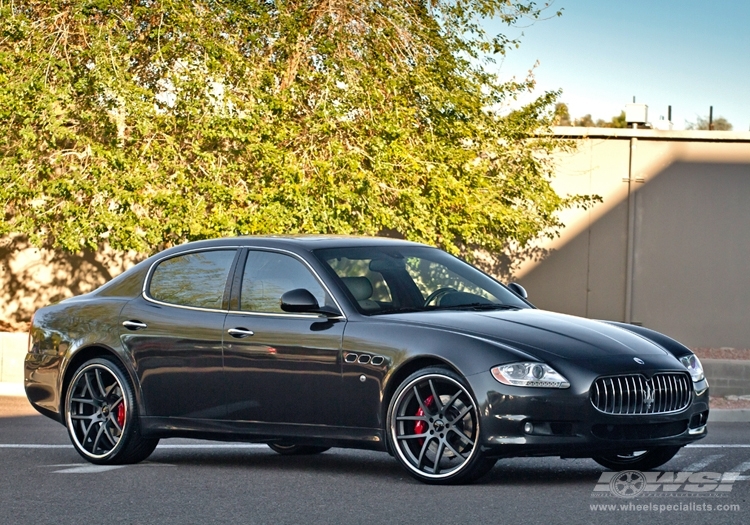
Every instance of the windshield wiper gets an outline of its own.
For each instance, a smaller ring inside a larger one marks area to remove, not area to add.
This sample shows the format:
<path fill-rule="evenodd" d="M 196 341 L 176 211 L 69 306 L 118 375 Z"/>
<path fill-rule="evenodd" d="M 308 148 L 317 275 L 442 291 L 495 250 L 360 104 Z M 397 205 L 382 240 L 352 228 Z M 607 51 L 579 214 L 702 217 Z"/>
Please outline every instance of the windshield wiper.
<path fill-rule="evenodd" d="M 429 308 L 431 310 L 435 310 L 439 309 L 442 310 L 465 309 L 482 311 L 480 310 L 497 310 L 516 309 L 520 309 L 521 307 L 517 305 L 486 303 L 469 303 L 467 304 L 453 305 L 437 306 Z"/>
<path fill-rule="evenodd" d="M 518 309 L 523 308 L 518 305 L 487 303 L 469 303 L 467 304 L 438 306 L 416 307 L 402 307 L 373 312 L 369 315 L 381 315 L 397 313 L 424 312 L 440 310 L 471 310 L 480 311 Z"/>
<path fill-rule="evenodd" d="M 370 315 L 379 315 L 396 313 L 425 312 L 425 308 L 409 307 L 397 307 L 399 308 L 394 308 L 386 310 L 372 312 Z"/>

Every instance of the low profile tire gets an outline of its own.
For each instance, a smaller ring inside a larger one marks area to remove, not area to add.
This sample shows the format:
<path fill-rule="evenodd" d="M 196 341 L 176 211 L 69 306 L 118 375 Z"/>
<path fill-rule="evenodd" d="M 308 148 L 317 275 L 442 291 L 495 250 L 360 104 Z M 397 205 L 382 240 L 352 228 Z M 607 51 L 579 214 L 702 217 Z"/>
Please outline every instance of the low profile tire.
<path fill-rule="evenodd" d="M 464 380 L 450 369 L 431 367 L 417 371 L 403 381 L 391 399 L 387 417 L 387 433 L 388 445 L 401 465 L 417 480 L 430 484 L 456 484 L 472 482 L 489 472 L 497 460 L 484 457 L 479 446 L 480 420 L 477 404 Z"/>
<path fill-rule="evenodd" d="M 91 463 L 109 465 L 137 463 L 147 458 L 157 446 L 159 439 L 145 439 L 140 432 L 140 423 L 131 382 L 119 364 L 108 358 L 94 358 L 85 363 L 75 372 L 66 394 L 65 403 L 66 426 L 72 443 L 79 454 Z"/>
<path fill-rule="evenodd" d="M 289 444 L 273 443 L 268 443 L 268 446 L 274 451 L 282 455 L 313 455 L 322 453 L 330 449 L 330 447 L 314 446 Z"/>
<path fill-rule="evenodd" d="M 647 450 L 634 451 L 627 454 L 616 454 L 593 457 L 592 459 L 604 467 L 614 471 L 619 471 L 625 469 L 642 470 L 650 470 L 661 466 L 673 458 L 681 448 L 680 446 L 673 446 L 669 447 L 659 447 Z"/>

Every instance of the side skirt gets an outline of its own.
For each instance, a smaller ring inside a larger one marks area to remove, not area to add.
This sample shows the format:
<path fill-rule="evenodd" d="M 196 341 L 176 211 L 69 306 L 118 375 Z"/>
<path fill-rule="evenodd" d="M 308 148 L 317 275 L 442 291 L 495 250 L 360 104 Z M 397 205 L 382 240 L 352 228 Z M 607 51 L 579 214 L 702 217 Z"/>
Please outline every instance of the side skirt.
<path fill-rule="evenodd" d="M 142 431 L 145 437 L 172 438 L 176 437 L 234 442 L 279 442 L 323 446 L 364 449 L 379 451 L 386 451 L 386 446 L 382 430 L 378 429 L 294 424 L 281 424 L 224 420 L 157 417 L 141 417 Z"/>

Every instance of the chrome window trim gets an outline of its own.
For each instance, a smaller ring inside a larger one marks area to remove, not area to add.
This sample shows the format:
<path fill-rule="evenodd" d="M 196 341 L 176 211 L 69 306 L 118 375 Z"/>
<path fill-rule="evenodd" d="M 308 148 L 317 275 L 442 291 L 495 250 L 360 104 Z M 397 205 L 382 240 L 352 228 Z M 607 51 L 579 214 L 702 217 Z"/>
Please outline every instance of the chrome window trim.
<path fill-rule="evenodd" d="M 297 254 L 288 250 L 270 247 L 231 245 L 233 246 L 222 246 L 198 248 L 179 252 L 162 257 L 152 263 L 145 277 L 142 289 L 142 296 L 147 301 L 159 305 L 197 311 L 219 313 L 249 315 L 261 317 L 275 317 L 305 319 L 347 320 L 346 316 L 338 300 L 308 261 Z M 219 309 L 182 305 L 160 301 L 153 298 L 147 293 L 155 268 L 163 261 L 180 256 L 209 251 L 226 251 L 233 250 L 237 252 L 244 248 L 248 250 L 273 252 L 291 256 L 304 264 L 334 302 L 341 315 L 331 317 L 320 314 L 303 314 L 280 312 L 257 312 L 237 310 Z"/>
<path fill-rule="evenodd" d="M 331 320 L 342 320 L 347 318 L 340 316 L 326 316 L 322 314 L 318 314 L 312 313 L 308 314 L 300 313 L 294 313 L 280 312 L 276 313 L 270 312 L 255 312 L 236 310 L 229 310 L 225 313 L 235 315 L 244 315 L 260 317 L 275 317 L 298 318 L 310 319 Z"/>

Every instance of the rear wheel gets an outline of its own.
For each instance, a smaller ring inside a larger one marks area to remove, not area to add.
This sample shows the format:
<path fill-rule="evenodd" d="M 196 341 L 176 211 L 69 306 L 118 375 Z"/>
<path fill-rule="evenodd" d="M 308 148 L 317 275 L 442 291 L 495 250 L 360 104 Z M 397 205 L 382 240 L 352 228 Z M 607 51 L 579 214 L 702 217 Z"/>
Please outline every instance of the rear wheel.
<path fill-rule="evenodd" d="M 479 445 L 480 427 L 479 412 L 475 401 L 463 379 L 448 369 L 433 367 L 418 371 L 407 378 L 394 394 L 389 407 L 387 419 L 388 424 L 387 435 L 388 443 L 396 458 L 413 477 L 423 482 L 433 484 L 446 484 L 469 483 L 489 472 L 495 463 L 494 459 L 484 458 Z"/>
<path fill-rule="evenodd" d="M 145 459 L 153 452 L 159 440 L 143 438 L 140 432 L 140 423 L 132 387 L 129 379 L 119 365 L 109 358 L 95 358 L 83 364 L 74 374 L 66 394 L 66 426 L 72 443 L 79 454 L 90 462 L 97 464 L 121 464 L 136 463 Z"/>
<path fill-rule="evenodd" d="M 268 443 L 269 448 L 282 455 L 310 455 L 319 454 L 329 450 L 330 447 L 314 446 L 277 443 Z"/>
<path fill-rule="evenodd" d="M 601 465 L 611 470 L 619 471 L 624 469 L 645 470 L 650 470 L 659 467 L 673 458 L 681 448 L 680 446 L 673 446 L 669 447 L 661 447 L 645 450 L 633 451 L 628 453 L 607 455 L 594 457 L 592 459 Z"/>

